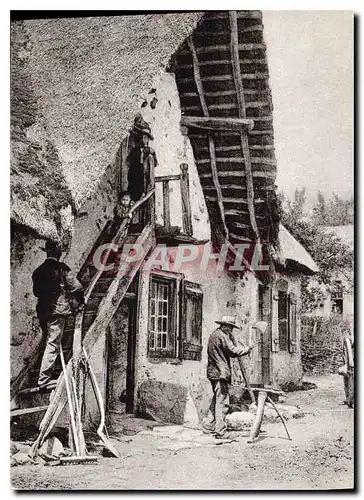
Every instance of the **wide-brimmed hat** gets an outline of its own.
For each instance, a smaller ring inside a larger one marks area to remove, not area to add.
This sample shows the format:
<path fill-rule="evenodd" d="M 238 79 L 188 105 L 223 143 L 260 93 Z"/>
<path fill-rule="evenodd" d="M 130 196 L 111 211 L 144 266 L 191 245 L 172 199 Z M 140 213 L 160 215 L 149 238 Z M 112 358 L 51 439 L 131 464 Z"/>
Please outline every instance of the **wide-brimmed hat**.
<path fill-rule="evenodd" d="M 135 134 L 141 134 L 139 135 L 146 134 L 152 140 L 154 139 L 151 133 L 151 128 L 149 124 L 140 116 L 142 115 L 138 115 L 134 120 L 134 124 L 132 130 Z"/>
<path fill-rule="evenodd" d="M 62 249 L 59 243 L 55 242 L 51 240 L 47 240 L 44 247 L 38 247 L 43 251 L 48 253 L 51 252 L 62 252 Z"/>
<path fill-rule="evenodd" d="M 224 315 L 220 320 L 215 321 L 216 323 L 221 325 L 226 324 L 224 325 L 229 325 L 235 328 L 239 328 L 238 324 L 237 326 L 236 318 L 233 316 Z"/>

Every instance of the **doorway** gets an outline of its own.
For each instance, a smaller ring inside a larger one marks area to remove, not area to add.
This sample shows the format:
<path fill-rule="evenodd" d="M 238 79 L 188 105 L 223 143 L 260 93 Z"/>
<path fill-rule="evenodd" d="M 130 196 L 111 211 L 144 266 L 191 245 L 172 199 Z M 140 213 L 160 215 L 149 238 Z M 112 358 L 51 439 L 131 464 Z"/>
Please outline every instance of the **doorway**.
<path fill-rule="evenodd" d="M 134 413 L 135 368 L 135 348 L 136 316 L 136 299 L 127 297 L 123 300 L 109 325 L 107 339 L 107 386 L 106 409 L 109 414 L 117 414 Z"/>

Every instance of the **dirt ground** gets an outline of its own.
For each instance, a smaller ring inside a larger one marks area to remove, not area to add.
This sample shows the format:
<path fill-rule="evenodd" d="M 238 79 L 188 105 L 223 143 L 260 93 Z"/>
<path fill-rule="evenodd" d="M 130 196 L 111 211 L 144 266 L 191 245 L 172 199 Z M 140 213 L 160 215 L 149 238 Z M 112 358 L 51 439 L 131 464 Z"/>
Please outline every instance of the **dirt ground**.
<path fill-rule="evenodd" d="M 242 432 L 239 441 L 220 445 L 210 445 L 182 444 L 177 440 L 164 437 L 155 432 L 145 431 L 134 436 L 126 437 L 124 441 L 114 441 L 121 454 L 121 459 L 99 457 L 98 465 L 81 465 L 50 467 L 39 465 L 14 466 L 11 470 L 12 487 L 16 489 L 109 490 L 117 489 L 136 490 L 150 489 L 195 490 L 216 490 L 337 489 L 353 488 L 354 460 L 353 453 L 354 433 L 353 426 L 354 412 L 343 404 L 344 395 L 342 379 L 338 374 L 305 379 L 318 385 L 317 389 L 290 393 L 286 403 L 298 405 L 305 411 L 305 417 L 291 420 L 286 421 L 293 441 L 288 441 L 281 423 L 264 424 L 265 433 L 253 444 L 246 443 L 248 432 Z"/>

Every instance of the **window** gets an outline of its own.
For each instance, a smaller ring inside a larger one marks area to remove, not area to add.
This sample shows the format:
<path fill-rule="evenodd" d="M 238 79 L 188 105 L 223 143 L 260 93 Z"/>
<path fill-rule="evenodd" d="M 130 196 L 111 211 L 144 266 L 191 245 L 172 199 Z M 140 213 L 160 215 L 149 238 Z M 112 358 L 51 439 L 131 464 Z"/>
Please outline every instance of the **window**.
<path fill-rule="evenodd" d="M 332 312 L 339 314 L 343 314 L 343 293 L 342 282 L 340 281 L 335 281 L 334 288 L 334 289 L 331 293 Z"/>
<path fill-rule="evenodd" d="M 289 325 L 289 296 L 286 292 L 282 291 L 278 291 L 278 323 L 279 345 L 279 350 L 288 350 Z"/>
<path fill-rule="evenodd" d="M 176 353 L 176 287 L 177 283 L 175 279 L 152 275 L 150 285 L 149 322 L 149 339 L 148 352 L 151 357 L 174 357 Z"/>
<path fill-rule="evenodd" d="M 149 326 L 148 355 L 153 358 L 177 358 L 195 360 L 201 360 L 202 342 L 202 304 L 203 294 L 200 285 L 183 279 L 182 275 L 167 273 L 162 275 L 152 274 L 150 282 L 149 313 Z"/>
<path fill-rule="evenodd" d="M 191 282 L 186 280 L 183 285 L 183 301 L 181 313 L 181 333 L 183 341 L 182 344 L 182 359 L 201 360 L 202 344 L 202 318 L 203 294 L 200 285 Z"/>

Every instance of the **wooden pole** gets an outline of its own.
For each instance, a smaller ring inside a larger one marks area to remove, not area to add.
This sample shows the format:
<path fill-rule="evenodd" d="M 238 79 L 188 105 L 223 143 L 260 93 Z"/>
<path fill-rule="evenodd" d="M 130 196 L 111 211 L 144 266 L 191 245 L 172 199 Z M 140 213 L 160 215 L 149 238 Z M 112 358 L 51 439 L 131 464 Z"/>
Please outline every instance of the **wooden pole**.
<path fill-rule="evenodd" d="M 170 198 L 169 181 L 165 180 L 167 181 L 163 181 L 163 211 L 164 225 L 166 230 L 169 231 L 171 227 L 170 212 Z"/>
<path fill-rule="evenodd" d="M 240 356 L 238 359 L 240 368 L 241 370 L 244 381 L 250 396 L 252 403 L 255 403 L 256 401 L 254 393 L 252 389 L 247 375 L 245 369 L 242 358 Z"/>
<path fill-rule="evenodd" d="M 247 442 L 252 443 L 257 435 L 259 434 L 262 422 L 264 415 L 264 408 L 267 397 L 267 392 L 263 391 L 259 391 L 258 394 L 258 398 L 257 411 L 253 425 L 250 434 L 249 438 Z"/>
<path fill-rule="evenodd" d="M 102 317 L 102 321 L 97 321 L 98 315 L 85 335 L 84 344 L 87 349 L 91 349 L 92 347 L 106 327 L 120 303 L 137 271 L 140 267 L 141 261 L 139 261 L 135 267 L 131 266 L 131 271 L 115 278 L 113 282 L 113 293 L 109 290 L 102 302 Z M 73 364 L 71 359 L 58 379 L 56 387 L 48 408 L 40 425 L 40 432 L 32 447 L 31 455 L 35 457 L 46 436 L 54 426 L 67 402 L 67 398 L 65 392 L 65 374 L 71 375 Z M 152 189 L 130 209 L 127 215 L 130 220 L 132 214 L 141 204 L 146 202 L 156 191 Z M 104 270 L 99 270 L 96 274 L 86 291 L 85 298 L 85 304 L 91 295 L 93 289 Z M 147 242 L 150 247 L 149 242 L 152 234 L 150 226 L 147 226 L 136 242 L 142 244 Z M 122 234 L 124 234 L 125 228 L 121 227 L 113 240 L 114 244 Z M 116 287 L 118 299 L 115 302 L 115 289 Z M 104 317 L 109 314 L 109 321 Z M 119 286 L 123 277 L 122 287 Z M 94 326 L 95 321 L 98 324 Z"/>
<path fill-rule="evenodd" d="M 190 200 L 189 179 L 188 166 L 185 162 L 180 165 L 181 172 L 180 181 L 182 212 L 183 226 L 183 230 L 187 235 L 192 236 L 193 232 L 192 223 L 191 204 Z"/>
<path fill-rule="evenodd" d="M 288 431 L 286 424 L 282 415 L 275 404 L 273 400 L 268 396 L 267 395 L 267 400 L 268 400 L 271 405 L 272 403 L 272 405 L 279 417 L 281 421 L 282 422 L 287 434 L 289 440 L 293 440 L 292 439 Z"/>

